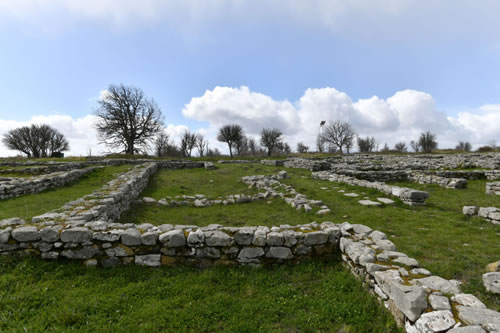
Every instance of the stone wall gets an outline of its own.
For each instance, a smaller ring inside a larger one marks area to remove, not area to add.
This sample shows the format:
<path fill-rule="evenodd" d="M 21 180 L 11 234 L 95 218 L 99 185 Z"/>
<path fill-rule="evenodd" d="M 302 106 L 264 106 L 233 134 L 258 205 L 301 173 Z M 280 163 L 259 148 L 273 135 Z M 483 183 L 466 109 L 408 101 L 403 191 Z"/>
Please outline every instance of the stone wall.
<path fill-rule="evenodd" d="M 254 163 L 259 163 L 259 160 L 234 160 L 230 159 L 232 160 L 220 160 L 216 163 L 223 164 L 237 164 Z"/>
<path fill-rule="evenodd" d="M 284 161 L 284 167 L 291 168 L 295 168 L 306 169 L 312 171 L 330 170 L 331 166 L 329 161 L 325 159 L 313 159 L 295 158 L 291 158 Z"/>
<path fill-rule="evenodd" d="M 60 209 L 38 216 L 32 218 L 32 222 L 38 222 L 45 221 L 71 224 L 79 227 L 89 221 L 94 221 L 98 220 L 107 221 L 112 221 L 119 218 L 122 212 L 126 211 L 147 185 L 151 175 L 155 173 L 158 167 L 157 163 L 151 162 L 136 166 L 129 171 L 122 174 L 99 189 L 90 194 L 76 200 L 67 203 Z"/>
<path fill-rule="evenodd" d="M 369 228 L 363 225 L 345 223 L 339 226 L 341 231 L 340 248 L 342 259 L 354 275 L 364 282 L 374 295 L 380 299 L 388 310 L 392 313 L 398 324 L 405 327 L 406 332 L 415 333 L 442 332 L 456 333 L 461 332 L 500 332 L 500 313 L 489 309 L 474 295 L 461 293 L 458 281 L 448 280 L 438 276 L 434 276 L 427 270 L 419 267 L 419 263 L 405 254 L 397 251 L 395 246 L 384 233 Z"/>
<path fill-rule="evenodd" d="M 486 194 L 500 195 L 500 182 L 492 182 L 486 184 Z"/>
<path fill-rule="evenodd" d="M 50 188 L 58 187 L 68 183 L 74 181 L 95 170 L 94 166 L 89 168 L 78 169 L 67 171 L 56 172 L 39 176 L 23 178 L 2 178 L 5 180 L 0 180 L 0 200 L 19 196 L 25 194 L 31 194 L 40 192 Z"/>
<path fill-rule="evenodd" d="M 500 225 L 500 209 L 495 207 L 488 207 L 468 206 L 464 206 L 463 209 L 463 214 L 467 216 L 477 216 L 481 217 L 490 222 L 494 224 Z"/>
<path fill-rule="evenodd" d="M 278 160 L 264 159 L 260 161 L 261 164 L 266 165 L 274 166 L 279 167 L 283 167 L 284 165 L 285 160 Z"/>
<path fill-rule="evenodd" d="M 375 189 L 384 193 L 395 196 L 402 200 L 403 203 L 410 205 L 421 205 L 425 204 L 425 201 L 429 196 L 427 192 L 415 190 L 413 189 L 402 187 L 388 185 L 382 182 L 371 182 L 366 180 L 362 180 L 352 177 L 337 174 L 327 171 L 322 171 L 318 172 L 313 172 L 312 177 L 316 179 L 327 180 L 332 182 L 336 182 L 368 188 Z"/>
<path fill-rule="evenodd" d="M 304 257 L 333 255 L 338 249 L 340 230 L 331 223 L 313 223 L 299 226 L 261 227 L 245 227 L 237 228 L 212 225 L 205 227 L 178 225 L 122 224 L 99 221 L 87 222 L 78 226 L 44 222 L 33 225 L 27 225 L 19 218 L 0 221 L 0 253 L 5 254 L 30 255 L 40 256 L 45 259 L 69 258 L 83 260 L 86 265 L 98 265 L 107 266 L 134 263 L 139 265 L 158 266 L 165 264 L 184 263 L 204 267 L 212 265 L 247 265 L 258 266 L 269 263 L 282 263 L 286 261 L 296 261 Z"/>
<path fill-rule="evenodd" d="M 423 184 L 435 184 L 447 188 L 458 189 L 462 189 L 467 187 L 467 179 L 461 178 L 448 178 L 435 175 L 428 175 L 421 173 L 408 172 L 408 180 L 409 180 Z"/>

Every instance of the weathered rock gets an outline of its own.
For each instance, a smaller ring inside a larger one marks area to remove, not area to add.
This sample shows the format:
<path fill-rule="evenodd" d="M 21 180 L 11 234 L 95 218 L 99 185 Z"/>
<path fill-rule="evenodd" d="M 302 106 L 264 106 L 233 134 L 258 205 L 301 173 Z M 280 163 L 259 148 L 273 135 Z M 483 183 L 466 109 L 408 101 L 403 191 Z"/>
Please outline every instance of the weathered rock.
<path fill-rule="evenodd" d="M 254 237 L 254 230 L 250 228 L 241 228 L 234 234 L 234 238 L 235 242 L 239 245 L 251 245 Z"/>
<path fill-rule="evenodd" d="M 419 265 L 417 261 L 413 258 L 405 257 L 399 257 L 393 260 L 394 264 L 395 263 L 401 264 L 405 266 L 412 267 L 418 267 Z"/>
<path fill-rule="evenodd" d="M 40 235 L 42 240 L 46 242 L 55 242 L 59 240 L 60 234 L 60 230 L 63 228 L 60 226 L 50 226 L 44 228 L 40 230 Z"/>
<path fill-rule="evenodd" d="M 238 256 L 238 261 L 243 262 L 250 262 L 257 258 L 262 257 L 264 254 L 264 250 L 260 247 L 244 247 L 240 252 Z"/>
<path fill-rule="evenodd" d="M 164 233 L 159 236 L 159 241 L 163 244 L 168 247 L 180 247 L 185 245 L 186 243 L 186 239 L 183 230 L 177 229 L 179 230 L 172 230 Z"/>
<path fill-rule="evenodd" d="M 454 326 L 455 322 L 452 312 L 448 310 L 441 310 L 439 311 L 435 311 L 422 314 L 418 320 L 416 321 L 415 326 L 420 332 L 427 332 L 431 333 L 436 332 L 442 332 Z"/>
<path fill-rule="evenodd" d="M 467 326 L 463 327 L 460 327 L 454 328 L 448 331 L 447 333 L 486 333 L 486 331 L 479 326 Z"/>
<path fill-rule="evenodd" d="M 88 228 L 84 227 L 76 227 L 68 229 L 64 229 L 61 233 L 60 237 L 62 242 L 69 243 L 82 243 L 88 241 L 92 239 L 92 233 Z"/>
<path fill-rule="evenodd" d="M 453 296 L 452 296 L 451 300 L 456 303 L 460 305 L 474 307 L 482 308 L 486 308 L 486 307 L 478 298 L 471 294 L 458 294 Z"/>
<path fill-rule="evenodd" d="M 500 272 L 491 272 L 483 274 L 482 278 L 483 280 L 483 284 L 487 291 L 492 292 L 490 293 L 500 294 Z"/>
<path fill-rule="evenodd" d="M 8 241 L 9 240 L 12 228 L 10 227 L 8 227 L 8 228 L 0 230 L 0 244 L 6 244 Z"/>
<path fill-rule="evenodd" d="M 209 231 L 205 233 L 205 242 L 207 246 L 218 246 L 222 247 L 231 245 L 233 242 L 233 238 L 227 234 L 221 231 Z"/>
<path fill-rule="evenodd" d="M 395 201 L 388 198 L 378 197 L 377 200 L 385 204 L 391 204 L 395 203 Z"/>
<path fill-rule="evenodd" d="M 412 282 L 417 285 L 425 287 L 431 290 L 436 290 L 446 294 L 459 294 L 460 292 L 459 288 L 454 284 L 448 280 L 438 276 L 432 276 L 419 279 L 414 279 Z"/>
<path fill-rule="evenodd" d="M 159 236 L 157 232 L 146 232 L 140 236 L 141 242 L 142 244 L 151 246 L 156 245 L 158 240 Z"/>
<path fill-rule="evenodd" d="M 61 256 L 71 259 L 89 259 L 99 254 L 101 252 L 93 246 L 85 246 L 79 249 L 68 249 L 64 250 L 61 252 Z"/>
<path fill-rule="evenodd" d="M 472 216 L 477 215 L 478 211 L 479 208 L 476 206 L 464 206 L 463 209 L 463 214 L 468 216 Z"/>
<path fill-rule="evenodd" d="M 379 206 L 382 204 L 379 202 L 377 202 L 369 200 L 360 200 L 358 201 L 361 205 L 366 206 Z"/>
<path fill-rule="evenodd" d="M 321 231 L 318 231 L 314 232 L 306 233 L 304 239 L 304 244 L 307 246 L 316 245 L 320 245 L 325 243 L 328 241 L 329 235 L 327 232 Z"/>
<path fill-rule="evenodd" d="M 486 270 L 489 272 L 499 272 L 500 270 L 500 261 L 496 261 L 491 263 L 486 266 Z"/>
<path fill-rule="evenodd" d="M 283 259 L 289 259 L 293 258 L 293 255 L 289 247 L 270 247 L 267 253 L 266 252 L 266 257 L 270 258 Z"/>
<path fill-rule="evenodd" d="M 40 234 L 38 230 L 35 226 L 27 226 L 25 227 L 21 227 L 13 230 L 12 233 L 12 237 L 16 240 L 20 242 L 30 242 L 39 240 L 41 238 Z"/>
<path fill-rule="evenodd" d="M 145 266 L 156 267 L 161 265 L 161 255 L 159 254 L 149 254 L 147 255 L 136 255 L 135 258 L 135 264 Z"/>
<path fill-rule="evenodd" d="M 458 315 L 459 319 L 468 325 L 479 325 L 484 326 L 488 324 L 492 327 L 497 327 L 500 331 L 500 313 L 493 310 L 474 307 L 457 306 Z"/>
<path fill-rule="evenodd" d="M 431 306 L 433 310 L 451 310 L 451 306 L 448 297 L 439 295 L 431 294 L 428 299 Z"/>
<path fill-rule="evenodd" d="M 131 246 L 138 246 L 142 244 L 141 235 L 141 233 L 135 228 L 130 228 L 125 230 L 124 230 L 121 235 L 121 240 L 124 245 Z"/>
<path fill-rule="evenodd" d="M 415 321 L 419 316 L 427 307 L 427 303 L 426 294 L 423 288 L 415 286 L 406 286 L 400 283 L 398 280 L 394 279 L 394 275 L 388 271 L 379 271 L 374 273 L 374 276 L 380 288 L 394 303 L 396 307 L 408 317 L 411 321 Z"/>
<path fill-rule="evenodd" d="M 189 233 L 189 234 L 187 238 L 187 242 L 189 246 L 198 247 L 199 247 L 203 245 L 205 240 L 205 236 L 202 230 L 200 229 L 197 230 Z"/>
<path fill-rule="evenodd" d="M 283 233 L 279 232 L 271 232 L 267 234 L 267 239 L 266 241 L 267 245 L 272 246 L 282 246 L 284 243 L 284 237 Z"/>
<path fill-rule="evenodd" d="M 205 258 L 216 259 L 220 258 L 220 252 L 218 249 L 211 247 L 204 247 L 206 248 L 201 248 L 196 250 L 196 255 L 201 258 Z"/>

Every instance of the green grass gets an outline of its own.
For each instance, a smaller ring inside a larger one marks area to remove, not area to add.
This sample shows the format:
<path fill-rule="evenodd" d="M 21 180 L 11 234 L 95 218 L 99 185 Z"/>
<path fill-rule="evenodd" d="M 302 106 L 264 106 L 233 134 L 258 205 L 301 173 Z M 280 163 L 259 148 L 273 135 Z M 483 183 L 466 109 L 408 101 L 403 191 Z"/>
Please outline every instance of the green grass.
<path fill-rule="evenodd" d="M 210 207 L 198 208 L 190 206 L 174 207 L 165 207 L 154 204 L 145 204 L 133 205 L 129 213 L 123 215 L 119 222 L 124 223 L 150 223 L 155 225 L 166 224 L 182 224 L 204 226 L 214 223 L 239 227 L 247 225 L 257 225 L 274 226 L 284 224 L 294 225 L 307 223 L 315 221 L 322 222 L 329 219 L 328 216 L 320 216 L 316 215 L 312 212 L 297 211 L 289 206 L 285 201 L 280 198 L 256 201 L 251 203 L 227 205 L 229 206 L 215 205 Z"/>
<path fill-rule="evenodd" d="M 163 169 L 158 171 L 151 179 L 147 187 L 141 195 L 160 199 L 169 196 L 203 194 L 210 198 L 214 199 L 220 196 L 226 196 L 232 194 L 253 194 L 258 192 L 254 189 L 248 189 L 248 186 L 241 181 L 242 176 L 261 174 L 269 174 L 278 172 L 276 168 L 259 164 L 240 164 L 234 165 L 228 164 L 218 165 L 217 169 L 208 171 L 202 168 L 181 170 L 171 170 Z"/>
<path fill-rule="evenodd" d="M 365 193 L 372 201 L 378 197 L 390 197 L 374 190 L 324 181 L 294 177 L 285 181 L 310 198 L 321 199 L 332 209 L 333 221 L 337 223 L 347 221 L 366 225 L 374 229 L 385 232 L 396 245 L 399 250 L 418 260 L 422 267 L 429 269 L 434 274 L 449 279 L 457 279 L 464 282 L 462 291 L 476 295 L 491 308 L 500 311 L 500 297 L 486 292 L 482 284 L 481 276 L 487 264 L 499 260 L 500 246 L 500 226 L 489 223 L 479 218 L 467 218 L 462 213 L 463 205 L 500 206 L 500 199 L 485 194 L 485 181 L 469 181 L 468 188 L 461 190 L 444 189 L 436 185 L 423 185 L 406 182 L 396 184 L 427 191 L 431 194 L 426 205 L 421 207 L 409 207 L 398 200 L 394 206 L 374 207 L 361 206 L 358 202 L 360 198 L 348 198 L 337 191 L 342 189 L 348 192 Z M 329 191 L 320 189 L 320 187 L 330 187 Z"/>
<path fill-rule="evenodd" d="M 399 332 L 391 316 L 361 285 L 354 277 L 337 262 L 310 261 L 299 265 L 285 265 L 263 269 L 218 267 L 202 270 L 186 267 L 162 267 L 157 269 L 134 266 L 105 269 L 89 269 L 75 263 L 57 262 L 44 262 L 33 259 L 22 260 L 0 257 L 0 332 L 68 332 L 219 332 L 313 332 L 320 331 L 343 332 Z"/>
<path fill-rule="evenodd" d="M 339 223 L 346 221 L 363 224 L 387 233 L 399 250 L 417 259 L 421 266 L 444 278 L 457 279 L 464 282 L 462 290 L 477 295 L 490 307 L 500 311 L 500 297 L 487 293 L 482 285 L 481 276 L 487 263 L 499 260 L 500 246 L 500 226 L 496 226 L 477 218 L 467 218 L 462 213 L 462 206 L 467 205 L 490 206 L 500 207 L 500 201 L 497 197 L 484 194 L 486 180 L 469 181 L 468 189 L 458 190 L 447 189 L 434 185 L 424 185 L 408 182 L 394 184 L 427 191 L 431 195 L 424 207 L 411 207 L 392 197 L 374 190 L 335 183 L 311 179 L 309 171 L 297 169 L 286 169 L 292 177 L 284 181 L 311 199 L 320 199 L 332 209 L 332 213 L 323 218 L 311 213 L 298 212 L 280 199 L 273 199 L 273 204 L 268 204 L 264 201 L 228 206 L 217 206 L 206 208 L 184 207 L 178 208 L 160 207 L 156 205 L 136 205 L 121 222 L 188 224 L 203 225 L 215 223 L 233 226 L 296 224 L 327 220 Z M 281 168 L 258 166 L 242 168 L 241 165 L 223 165 L 207 177 L 208 172 L 203 170 L 191 170 L 165 171 L 159 174 L 163 182 L 155 184 L 153 180 L 144 193 L 158 199 L 173 193 L 192 195 L 198 193 L 216 196 L 218 192 L 228 194 L 243 190 L 244 184 L 237 182 L 242 175 L 269 174 L 278 172 Z M 396 204 L 379 207 L 364 207 L 357 202 L 365 196 L 374 201 L 378 197 L 387 197 L 396 200 Z M 339 190 L 359 193 L 360 197 L 355 198 L 345 197 Z M 214 181 L 215 186 L 208 182 L 209 178 Z M 330 190 L 321 190 L 325 186 Z"/>
<path fill-rule="evenodd" d="M 128 170 L 131 167 L 128 165 L 123 165 L 119 166 L 111 166 L 95 170 L 89 174 L 84 176 L 78 180 L 61 187 L 54 188 L 35 194 L 28 194 L 17 197 L 4 200 L 0 200 L 0 219 L 15 217 L 29 220 L 33 217 L 61 207 L 67 202 L 77 199 L 98 189 L 116 177 L 120 173 Z"/>

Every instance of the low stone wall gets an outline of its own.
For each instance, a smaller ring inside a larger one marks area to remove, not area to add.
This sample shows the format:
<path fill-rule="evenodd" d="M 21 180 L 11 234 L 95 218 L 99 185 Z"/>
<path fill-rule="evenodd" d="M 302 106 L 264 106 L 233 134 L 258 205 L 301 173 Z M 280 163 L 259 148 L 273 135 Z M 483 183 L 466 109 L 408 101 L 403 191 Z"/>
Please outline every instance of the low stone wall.
<path fill-rule="evenodd" d="M 84 168 L 89 165 L 85 163 L 79 163 L 69 162 L 67 163 L 63 163 L 51 165 L 40 166 L 24 167 L 25 168 L 6 169 L 0 170 L 0 174 L 7 174 L 11 173 L 24 174 L 30 174 L 35 175 L 51 173 L 56 172 Z"/>
<path fill-rule="evenodd" d="M 392 181 L 404 181 L 408 179 L 408 175 L 406 171 L 401 171 L 403 170 L 397 171 L 367 171 L 347 169 L 339 170 L 335 171 L 336 175 L 337 174 L 353 177 L 364 180 L 373 181 L 383 182 Z"/>
<path fill-rule="evenodd" d="M 418 173 L 408 172 L 408 179 L 412 181 L 417 182 L 421 184 L 435 184 L 446 188 L 457 189 L 462 189 L 467 187 L 467 179 L 461 178 L 448 178 L 435 175 L 427 175 L 422 173 Z"/>
<path fill-rule="evenodd" d="M 458 282 L 435 276 L 419 266 L 416 260 L 396 251 L 396 247 L 385 234 L 362 225 L 345 223 L 338 225 L 331 222 L 313 223 L 295 226 L 283 225 L 276 227 L 227 227 L 219 225 L 211 225 L 204 227 L 181 225 L 121 224 L 98 221 L 87 222 L 79 226 L 46 222 L 30 225 L 19 219 L 0 220 L 0 251 L 1 255 L 36 256 L 52 260 L 63 258 L 80 260 L 87 266 L 113 266 L 131 264 L 155 267 L 162 265 L 185 264 L 203 268 L 215 265 L 231 266 L 238 265 L 258 266 L 294 262 L 313 257 L 334 256 L 340 253 L 343 261 L 352 272 L 363 281 L 372 293 L 379 298 L 401 326 L 408 332 L 463 332 L 458 327 L 468 328 L 470 332 L 494 332 L 500 328 L 500 313 L 487 309 L 482 302 L 473 295 L 461 293 Z"/>
<path fill-rule="evenodd" d="M 285 160 L 278 160 L 264 159 L 260 161 L 261 164 L 266 165 L 274 166 L 279 167 L 283 167 L 284 165 Z"/>
<path fill-rule="evenodd" d="M 98 221 L 88 222 L 80 226 L 66 225 L 56 225 L 46 222 L 28 226 L 21 219 L 0 220 L 0 228 L 4 228 L 0 233 L 0 253 L 5 254 L 30 255 L 40 256 L 45 259 L 69 258 L 83 260 L 86 265 L 112 266 L 133 263 L 140 265 L 153 266 L 178 263 L 185 263 L 203 267 L 220 264 L 225 265 L 247 265 L 258 266 L 269 263 L 282 263 L 286 261 L 295 261 L 303 257 L 332 255 L 338 249 L 340 230 L 332 223 L 325 222 L 320 225 L 313 223 L 299 226 L 261 227 L 244 227 L 238 228 L 215 225 L 203 227 L 179 225 L 121 224 Z"/>
<path fill-rule="evenodd" d="M 295 168 L 306 169 L 312 171 L 330 170 L 331 166 L 329 162 L 326 159 L 318 160 L 299 158 L 291 158 L 284 161 L 284 167 L 291 168 Z"/>
<path fill-rule="evenodd" d="M 500 195 L 500 182 L 492 182 L 486 184 L 486 194 Z"/>
<path fill-rule="evenodd" d="M 223 164 L 237 164 L 254 163 L 259 163 L 259 160 L 234 160 L 230 159 L 232 160 L 220 160 L 216 163 Z"/>
<path fill-rule="evenodd" d="M 77 169 L 68 171 L 56 172 L 39 176 L 24 178 L 11 178 L 8 180 L 0 181 L 0 200 L 15 197 L 26 194 L 31 194 L 40 192 L 50 188 L 58 187 L 68 183 L 74 181 L 95 170 L 94 166 L 89 168 Z"/>
<path fill-rule="evenodd" d="M 488 207 L 468 206 L 464 206 L 463 209 L 463 214 L 467 216 L 477 216 L 481 217 L 494 224 L 500 225 L 500 209 L 495 207 Z"/>
<path fill-rule="evenodd" d="M 49 223 L 68 224 L 79 226 L 83 225 L 87 222 L 100 220 L 105 221 L 111 221 L 119 218 L 122 212 L 126 211 L 132 202 L 136 199 L 146 186 L 151 175 L 156 172 L 159 164 L 150 162 L 135 167 L 130 171 L 123 173 L 100 189 L 79 199 L 67 203 L 58 210 L 31 218 L 34 223 L 45 221 Z"/>
<path fill-rule="evenodd" d="M 428 270 L 421 268 L 416 260 L 403 253 L 397 252 L 395 246 L 383 232 L 373 230 L 363 225 L 345 223 L 339 226 L 341 231 L 340 246 L 343 260 L 351 271 L 370 288 L 371 292 L 379 298 L 388 310 L 392 313 L 398 324 L 405 327 L 406 332 L 415 333 L 442 332 L 456 333 L 461 332 L 498 332 L 500 328 L 500 313 L 489 309 L 474 295 L 461 293 L 458 281 L 448 280 L 438 276 L 433 276 Z"/>
<path fill-rule="evenodd" d="M 312 178 L 316 179 L 327 180 L 333 182 L 337 182 L 362 187 L 375 189 L 382 192 L 400 198 L 405 204 L 412 205 L 421 205 L 425 204 L 425 201 L 429 196 L 427 192 L 415 190 L 413 189 L 402 187 L 388 185 L 382 182 L 371 182 L 366 180 L 362 180 L 352 177 L 336 174 L 328 171 L 312 172 Z"/>

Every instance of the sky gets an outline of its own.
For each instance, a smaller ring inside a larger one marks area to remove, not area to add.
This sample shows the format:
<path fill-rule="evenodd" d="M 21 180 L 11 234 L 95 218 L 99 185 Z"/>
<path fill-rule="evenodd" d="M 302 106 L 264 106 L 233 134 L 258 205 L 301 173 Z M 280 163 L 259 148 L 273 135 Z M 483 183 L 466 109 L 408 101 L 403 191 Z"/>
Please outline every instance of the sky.
<path fill-rule="evenodd" d="M 360 136 L 374 136 L 380 146 L 415 140 L 422 131 L 430 131 L 436 134 L 441 148 L 453 147 L 460 141 L 470 141 L 475 148 L 495 141 L 500 145 L 500 19 L 500 2 L 496 0 L 217 0 L 15 0 L 0 0 L 0 136 L 14 128 L 35 123 L 47 123 L 60 131 L 68 138 L 71 150 L 66 155 L 81 156 L 110 152 L 109 148 L 99 144 L 94 126 L 97 101 L 111 83 L 138 86 L 161 107 L 167 132 L 176 141 L 185 129 L 203 134 L 209 139 L 210 147 L 227 152 L 226 146 L 215 139 L 218 126 L 230 123 L 240 123 L 248 136 L 257 137 L 263 127 L 278 127 L 293 148 L 300 140 L 313 149 L 320 121 L 349 121 Z M 17 155 L 0 143 L 0 157 Z"/>

